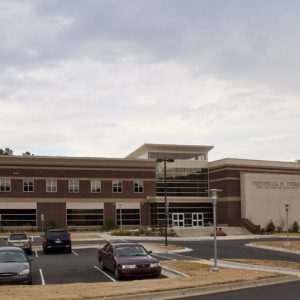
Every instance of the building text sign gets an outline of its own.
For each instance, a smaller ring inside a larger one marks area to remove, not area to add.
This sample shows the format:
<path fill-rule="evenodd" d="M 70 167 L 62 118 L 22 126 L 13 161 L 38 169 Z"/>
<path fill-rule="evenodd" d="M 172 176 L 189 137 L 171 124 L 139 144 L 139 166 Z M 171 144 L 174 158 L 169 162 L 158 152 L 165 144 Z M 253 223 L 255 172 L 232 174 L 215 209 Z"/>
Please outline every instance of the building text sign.
<path fill-rule="evenodd" d="M 300 181 L 289 181 L 285 182 L 281 181 L 259 181 L 255 180 L 257 181 L 252 181 L 252 187 L 256 188 L 257 189 L 291 189 L 296 190 L 300 189 Z"/>

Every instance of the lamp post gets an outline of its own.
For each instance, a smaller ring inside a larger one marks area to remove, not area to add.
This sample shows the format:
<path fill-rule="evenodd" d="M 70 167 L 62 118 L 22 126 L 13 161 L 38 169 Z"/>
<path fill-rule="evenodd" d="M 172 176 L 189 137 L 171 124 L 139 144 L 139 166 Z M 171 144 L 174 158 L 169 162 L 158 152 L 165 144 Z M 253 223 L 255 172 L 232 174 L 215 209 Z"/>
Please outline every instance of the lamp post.
<path fill-rule="evenodd" d="M 119 208 L 120 220 L 120 231 L 122 231 L 122 204 L 119 204 Z"/>
<path fill-rule="evenodd" d="M 288 218 L 289 204 L 287 203 L 285 204 L 286 216 L 286 243 L 285 241 L 284 246 L 289 247 L 291 246 L 291 244 L 289 240 L 289 227 Z"/>
<path fill-rule="evenodd" d="M 213 215 L 214 233 L 214 266 L 212 267 L 212 271 L 219 271 L 220 269 L 217 265 L 217 237 L 216 239 L 217 233 L 217 197 L 217 193 L 223 191 L 219 189 L 211 189 L 206 191 L 211 194 L 211 195 L 213 207 Z"/>
<path fill-rule="evenodd" d="M 174 159 L 168 159 L 164 158 L 162 159 L 157 159 L 157 162 L 163 162 L 164 164 L 164 195 L 165 213 L 164 219 L 165 235 L 165 246 L 168 246 L 168 237 L 167 239 L 168 233 L 168 211 L 167 194 L 167 180 L 166 167 L 166 163 L 169 162 L 174 162 Z"/>

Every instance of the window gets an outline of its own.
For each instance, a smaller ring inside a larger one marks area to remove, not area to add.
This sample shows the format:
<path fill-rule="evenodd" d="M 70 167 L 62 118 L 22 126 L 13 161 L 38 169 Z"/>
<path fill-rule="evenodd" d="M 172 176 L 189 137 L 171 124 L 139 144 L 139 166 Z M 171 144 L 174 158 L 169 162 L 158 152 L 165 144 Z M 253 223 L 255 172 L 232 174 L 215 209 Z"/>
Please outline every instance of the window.
<path fill-rule="evenodd" d="M 10 192 L 11 190 L 11 180 L 9 179 L 0 179 L 0 192 Z"/>
<path fill-rule="evenodd" d="M 144 184 L 142 180 L 135 180 L 133 184 L 133 189 L 134 193 L 143 193 L 144 191 Z"/>
<path fill-rule="evenodd" d="M 32 179 L 24 179 L 23 182 L 23 191 L 26 192 L 34 192 L 34 180 Z"/>
<path fill-rule="evenodd" d="M 79 180 L 75 179 L 72 179 L 68 181 L 68 192 L 73 193 L 78 193 L 79 191 Z"/>
<path fill-rule="evenodd" d="M 46 192 L 57 192 L 57 180 L 55 179 L 47 179 L 46 182 Z"/>
<path fill-rule="evenodd" d="M 112 192 L 115 193 L 122 193 L 123 191 L 123 184 L 122 180 L 113 180 L 112 185 Z"/>
<path fill-rule="evenodd" d="M 91 180 L 91 193 L 101 193 L 101 180 Z"/>

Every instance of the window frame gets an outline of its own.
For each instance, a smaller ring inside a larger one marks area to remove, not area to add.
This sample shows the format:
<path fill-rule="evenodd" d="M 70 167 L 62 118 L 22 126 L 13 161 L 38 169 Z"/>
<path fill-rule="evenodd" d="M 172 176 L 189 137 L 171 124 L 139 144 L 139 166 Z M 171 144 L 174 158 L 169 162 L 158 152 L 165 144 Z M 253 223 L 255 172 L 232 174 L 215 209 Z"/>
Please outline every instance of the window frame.
<path fill-rule="evenodd" d="M 53 179 L 49 178 L 50 179 L 46 179 L 46 192 L 49 193 L 56 193 L 57 191 L 57 179 Z M 51 187 L 50 188 L 50 189 L 47 188 Z M 49 183 L 50 180 L 50 185 Z"/>
<path fill-rule="evenodd" d="M 144 181 L 140 179 L 137 179 L 133 181 L 133 193 L 144 193 Z"/>
<path fill-rule="evenodd" d="M 123 180 L 119 179 L 114 179 L 116 180 L 112 180 L 112 193 L 123 193 Z"/>
<path fill-rule="evenodd" d="M 69 179 L 68 182 L 68 193 L 79 193 L 80 189 L 80 180 L 78 179 Z"/>
<path fill-rule="evenodd" d="M 0 178 L 0 192 L 11 192 L 11 179 L 7 178 Z M 1 188 L 3 187 L 4 189 Z"/>
<path fill-rule="evenodd" d="M 100 179 L 91 179 L 90 182 L 90 192 L 94 194 L 95 193 L 101 193 L 102 191 L 102 183 Z M 98 190 L 99 188 L 99 192 Z"/>
<path fill-rule="evenodd" d="M 26 178 L 24 179 L 23 180 L 23 192 L 27 192 L 25 193 L 30 192 L 28 193 L 33 192 L 34 192 L 34 179 L 30 178 Z M 26 185 L 27 191 L 25 188 L 25 184 L 28 184 Z"/>

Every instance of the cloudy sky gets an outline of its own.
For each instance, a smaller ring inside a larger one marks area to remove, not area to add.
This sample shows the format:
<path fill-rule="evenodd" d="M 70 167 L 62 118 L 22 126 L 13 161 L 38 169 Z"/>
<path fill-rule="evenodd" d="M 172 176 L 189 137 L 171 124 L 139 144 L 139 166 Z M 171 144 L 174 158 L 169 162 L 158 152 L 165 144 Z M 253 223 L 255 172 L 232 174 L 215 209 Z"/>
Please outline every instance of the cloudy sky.
<path fill-rule="evenodd" d="M 193 144 L 216 146 L 210 155 L 210 160 L 229 157 L 292 161 L 300 157 L 300 0 L 226 0 L 150 0 L 0 0 L 0 142 L 0 147 L 10 147 L 16 155 L 28 151 L 38 155 L 49 155 L 123 157 L 144 143 Z"/>

